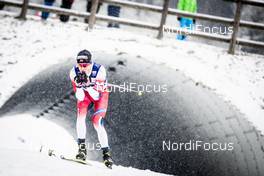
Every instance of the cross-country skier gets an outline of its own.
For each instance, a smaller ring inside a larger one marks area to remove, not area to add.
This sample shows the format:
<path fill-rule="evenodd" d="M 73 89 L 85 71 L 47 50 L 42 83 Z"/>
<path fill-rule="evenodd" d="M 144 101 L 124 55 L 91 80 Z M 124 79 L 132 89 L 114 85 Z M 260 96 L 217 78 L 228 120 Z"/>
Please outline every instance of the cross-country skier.
<path fill-rule="evenodd" d="M 104 127 L 104 120 L 107 110 L 109 93 L 106 86 L 106 70 L 103 66 L 92 61 L 92 57 L 91 53 L 87 50 L 83 50 L 78 53 L 76 60 L 77 60 L 77 64 L 70 70 L 70 77 L 77 100 L 77 118 L 76 125 L 79 149 L 75 159 L 85 160 L 87 153 L 85 140 L 86 138 L 86 125 L 85 121 L 88 107 L 93 104 L 94 108 L 94 112 L 91 118 L 95 129 L 97 132 L 103 155 L 104 164 L 108 167 L 111 167 L 113 163 L 110 152 L 107 133 Z"/>

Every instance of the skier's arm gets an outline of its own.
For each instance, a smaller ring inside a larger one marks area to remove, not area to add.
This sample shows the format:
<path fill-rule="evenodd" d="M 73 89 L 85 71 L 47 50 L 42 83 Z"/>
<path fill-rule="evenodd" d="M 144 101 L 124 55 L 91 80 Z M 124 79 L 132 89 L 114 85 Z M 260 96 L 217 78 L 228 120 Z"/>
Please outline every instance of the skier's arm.
<path fill-rule="evenodd" d="M 74 68 L 70 71 L 70 78 L 73 88 L 73 89 L 75 93 L 76 98 L 80 101 L 83 101 L 84 99 L 84 95 L 85 97 L 84 92 L 84 90 L 78 86 L 78 84 L 76 82 L 76 76 Z"/>
<path fill-rule="evenodd" d="M 89 85 L 92 85 L 85 88 L 85 89 L 94 100 L 98 100 L 100 97 L 100 93 L 101 93 L 106 90 L 106 72 L 104 67 L 102 66 L 101 66 L 98 72 L 94 82 L 92 82 L 94 83 Z"/>
<path fill-rule="evenodd" d="M 97 75 L 95 83 L 95 89 L 100 92 L 104 91 L 106 88 L 106 71 L 104 67 L 102 66 L 101 66 Z"/>
<path fill-rule="evenodd" d="M 71 69 L 70 74 L 70 78 L 73 88 L 74 92 L 76 92 L 77 87 L 76 83 L 74 79 L 76 76 L 74 69 L 75 68 Z"/>

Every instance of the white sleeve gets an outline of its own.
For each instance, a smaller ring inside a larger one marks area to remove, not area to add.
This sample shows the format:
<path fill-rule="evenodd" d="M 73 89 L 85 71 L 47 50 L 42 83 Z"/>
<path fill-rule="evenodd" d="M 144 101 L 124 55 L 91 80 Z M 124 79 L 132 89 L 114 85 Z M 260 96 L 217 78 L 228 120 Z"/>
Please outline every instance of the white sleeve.
<path fill-rule="evenodd" d="M 83 101 L 85 97 L 85 94 L 83 89 L 81 88 L 76 88 L 76 93 L 75 94 L 76 98 L 80 101 Z"/>
<path fill-rule="evenodd" d="M 98 72 L 96 77 L 96 81 L 103 82 L 106 80 L 106 71 L 104 67 L 105 66 L 101 66 Z"/>
<path fill-rule="evenodd" d="M 70 72 L 70 77 L 71 81 L 74 81 L 74 79 L 76 75 L 74 67 L 73 67 Z"/>

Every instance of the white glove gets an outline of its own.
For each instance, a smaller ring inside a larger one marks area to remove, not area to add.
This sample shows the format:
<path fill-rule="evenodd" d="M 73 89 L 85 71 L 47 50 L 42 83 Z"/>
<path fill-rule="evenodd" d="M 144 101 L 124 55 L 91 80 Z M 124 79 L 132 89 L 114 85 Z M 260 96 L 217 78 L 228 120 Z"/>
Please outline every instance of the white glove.
<path fill-rule="evenodd" d="M 81 88 L 77 88 L 75 95 L 76 97 L 79 101 L 83 101 L 85 96 L 84 90 Z"/>

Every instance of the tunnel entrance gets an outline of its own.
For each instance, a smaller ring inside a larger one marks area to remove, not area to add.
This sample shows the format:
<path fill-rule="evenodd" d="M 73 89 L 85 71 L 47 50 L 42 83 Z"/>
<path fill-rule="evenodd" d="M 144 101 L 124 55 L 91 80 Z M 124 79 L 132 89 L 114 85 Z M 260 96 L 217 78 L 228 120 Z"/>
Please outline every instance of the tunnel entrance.
<path fill-rule="evenodd" d="M 137 85 L 147 85 L 166 86 L 166 92 L 153 92 L 140 94 L 133 92 L 126 92 L 114 91 L 110 95 L 106 127 L 109 137 L 109 142 L 111 146 L 114 160 L 117 165 L 130 166 L 141 169 L 148 169 L 159 172 L 177 175 L 222 175 L 263 175 L 263 138 L 244 118 L 240 113 L 207 88 L 192 81 L 180 72 L 167 67 L 149 62 L 139 57 L 131 56 L 127 54 L 117 55 L 112 55 L 101 52 L 97 52 L 93 54 L 97 62 L 105 65 L 108 71 L 108 82 L 118 85 L 133 83 Z M 41 118 L 47 118 L 64 127 L 75 137 L 76 101 L 72 93 L 68 74 L 74 63 L 73 59 L 68 58 L 64 64 L 56 65 L 38 74 L 13 95 L 0 109 L 1 117 L 8 114 L 29 113 Z M 87 154 L 90 159 L 101 161 L 101 152 L 92 147 L 97 142 L 97 135 L 87 117 L 87 140 L 91 149 Z M 220 144 L 223 149 L 225 145 L 233 145 L 232 150 L 207 150 L 209 145 L 214 143 Z M 190 150 L 183 147 L 179 148 L 181 143 L 193 145 L 198 141 L 202 145 L 208 142 L 206 149 L 202 147 Z"/>

